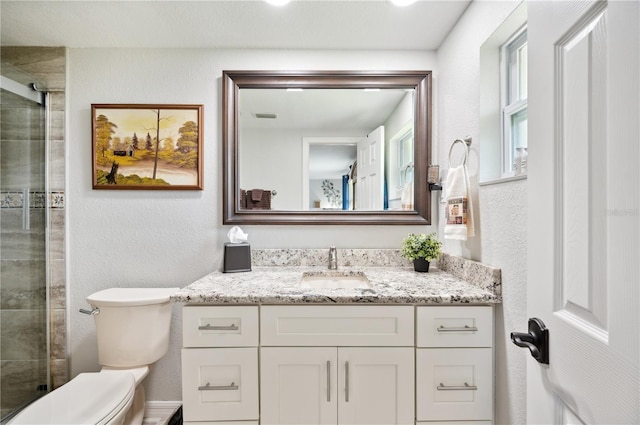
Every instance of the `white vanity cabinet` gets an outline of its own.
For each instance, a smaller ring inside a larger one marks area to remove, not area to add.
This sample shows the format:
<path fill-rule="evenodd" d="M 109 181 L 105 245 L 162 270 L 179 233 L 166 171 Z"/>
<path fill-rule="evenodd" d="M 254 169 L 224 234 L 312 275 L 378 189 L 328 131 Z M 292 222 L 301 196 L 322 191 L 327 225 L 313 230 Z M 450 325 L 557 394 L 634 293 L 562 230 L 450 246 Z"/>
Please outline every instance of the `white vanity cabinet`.
<path fill-rule="evenodd" d="M 469 424 L 479 425 L 490 424 L 493 418 L 493 308 L 488 306 L 440 307 L 426 307 L 420 306 L 416 308 L 417 317 L 416 347 L 416 416 L 418 424 L 430 425 L 454 421 L 470 421 Z"/>
<path fill-rule="evenodd" d="M 259 413 L 258 374 L 258 306 L 186 306 L 183 310 L 182 390 L 183 398 L 183 423 L 203 425 L 209 423 L 222 425 L 232 421 L 233 424 L 258 424 Z"/>
<path fill-rule="evenodd" d="M 261 425 L 310 423 L 317 424 L 414 424 L 414 322 L 413 306 L 266 306 L 261 309 L 261 378 L 260 382 L 261 406 Z"/>
<path fill-rule="evenodd" d="M 307 304 L 299 305 L 207 306 L 190 304 L 183 309 L 184 347 L 182 351 L 183 417 L 186 424 L 246 425 L 301 424 L 349 424 L 464 425 L 490 425 L 493 417 L 493 308 L 489 306 L 393 305 L 340 305 Z"/>

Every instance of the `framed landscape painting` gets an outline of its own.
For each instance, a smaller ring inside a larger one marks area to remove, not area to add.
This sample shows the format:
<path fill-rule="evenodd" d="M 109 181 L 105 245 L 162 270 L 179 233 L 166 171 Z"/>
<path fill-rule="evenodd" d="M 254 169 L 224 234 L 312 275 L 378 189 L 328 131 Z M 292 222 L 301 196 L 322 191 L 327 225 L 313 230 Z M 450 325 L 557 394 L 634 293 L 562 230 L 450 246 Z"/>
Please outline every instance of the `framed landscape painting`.
<path fill-rule="evenodd" d="M 158 190 L 203 190 L 202 161 L 202 137 L 203 105 L 116 104 L 92 104 L 93 189 Z"/>

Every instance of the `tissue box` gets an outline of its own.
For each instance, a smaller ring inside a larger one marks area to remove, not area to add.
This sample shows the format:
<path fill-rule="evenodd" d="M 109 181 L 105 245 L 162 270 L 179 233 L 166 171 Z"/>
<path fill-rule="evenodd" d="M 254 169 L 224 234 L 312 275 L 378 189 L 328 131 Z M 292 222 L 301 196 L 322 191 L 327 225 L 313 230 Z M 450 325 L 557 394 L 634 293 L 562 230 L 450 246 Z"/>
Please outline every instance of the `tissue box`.
<path fill-rule="evenodd" d="M 232 272 L 244 272 L 251 271 L 251 258 L 250 243 L 232 243 L 228 242 L 224 244 L 224 261 L 223 272 L 227 273 Z"/>

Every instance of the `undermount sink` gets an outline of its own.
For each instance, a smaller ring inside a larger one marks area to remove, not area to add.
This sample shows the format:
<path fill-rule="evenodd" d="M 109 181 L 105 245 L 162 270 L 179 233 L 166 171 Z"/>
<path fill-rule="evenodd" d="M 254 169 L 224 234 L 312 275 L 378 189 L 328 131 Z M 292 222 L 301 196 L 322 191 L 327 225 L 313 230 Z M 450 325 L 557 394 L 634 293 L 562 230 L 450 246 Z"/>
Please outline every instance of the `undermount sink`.
<path fill-rule="evenodd" d="M 366 289 L 371 288 L 369 281 L 365 274 L 362 272 L 346 272 L 327 271 L 323 272 L 304 272 L 302 277 L 300 286 L 301 288 L 318 289 Z"/>

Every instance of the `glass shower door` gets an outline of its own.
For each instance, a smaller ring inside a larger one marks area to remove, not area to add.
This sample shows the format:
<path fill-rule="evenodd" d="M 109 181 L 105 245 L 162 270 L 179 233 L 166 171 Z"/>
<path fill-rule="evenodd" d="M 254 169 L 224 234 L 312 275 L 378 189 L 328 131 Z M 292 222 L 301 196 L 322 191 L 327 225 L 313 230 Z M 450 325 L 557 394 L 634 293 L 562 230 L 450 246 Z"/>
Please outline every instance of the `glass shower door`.
<path fill-rule="evenodd" d="M 46 112 L 41 95 L 13 78 L 27 79 L 15 70 L 2 65 L 0 97 L 0 336 L 0 417 L 5 419 L 13 412 L 46 392 L 49 380 L 47 261 L 47 242 L 46 133 Z M 11 79 L 6 76 L 8 70 L 12 71 Z"/>

